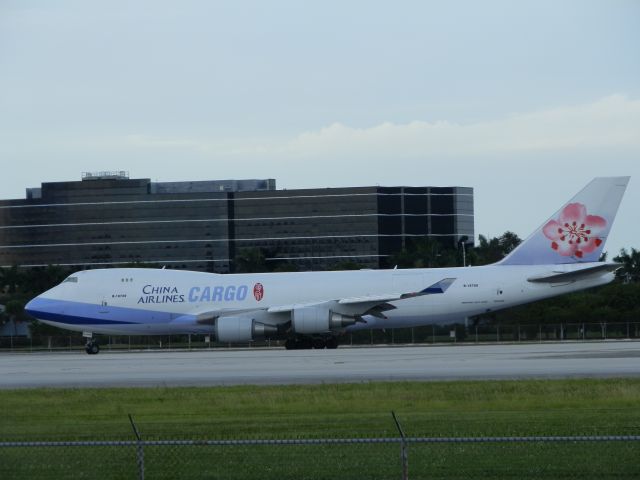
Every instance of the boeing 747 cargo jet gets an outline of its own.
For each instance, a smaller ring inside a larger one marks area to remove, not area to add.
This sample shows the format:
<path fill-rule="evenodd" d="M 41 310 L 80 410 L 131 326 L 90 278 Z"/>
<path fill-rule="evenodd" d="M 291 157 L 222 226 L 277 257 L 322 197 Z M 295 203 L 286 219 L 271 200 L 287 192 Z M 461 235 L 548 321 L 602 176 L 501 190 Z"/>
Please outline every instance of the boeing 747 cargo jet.
<path fill-rule="evenodd" d="M 337 336 L 349 331 L 455 323 L 477 315 L 605 284 L 613 280 L 618 264 L 598 261 L 630 177 L 606 177 L 593 180 L 504 259 L 492 265 L 450 268 L 239 274 L 215 274 L 199 272 L 137 268 L 122 268 L 79 271 L 29 302 L 25 309 L 30 315 L 48 324 L 67 329 L 81 331 L 89 338 L 86 348 L 88 353 L 97 354 L 100 346 L 91 339 L 93 333 L 121 335 L 214 334 L 219 342 L 244 343 L 264 338 L 286 339 L 286 348 L 337 347 Z"/>

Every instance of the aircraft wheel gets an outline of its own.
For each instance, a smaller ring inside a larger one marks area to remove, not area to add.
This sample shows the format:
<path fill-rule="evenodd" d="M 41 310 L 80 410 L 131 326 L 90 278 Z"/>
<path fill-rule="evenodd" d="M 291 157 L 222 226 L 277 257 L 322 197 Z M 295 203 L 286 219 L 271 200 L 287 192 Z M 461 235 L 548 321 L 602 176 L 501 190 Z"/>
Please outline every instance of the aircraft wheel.
<path fill-rule="evenodd" d="M 338 341 L 336 337 L 332 337 L 326 340 L 326 348 L 329 349 L 336 349 L 338 346 Z"/>
<path fill-rule="evenodd" d="M 88 354 L 92 354 L 94 355 L 99 353 L 100 349 L 99 345 L 95 342 L 91 342 L 86 345 L 85 350 Z"/>
<path fill-rule="evenodd" d="M 290 350 L 295 350 L 310 349 L 315 348 L 315 341 L 307 338 L 301 337 L 303 338 L 291 339 L 287 339 L 285 342 L 285 349 Z M 318 348 L 324 348 L 324 341 L 323 344 Z"/>
<path fill-rule="evenodd" d="M 326 343 L 324 339 L 320 338 L 321 339 L 314 339 L 312 342 L 313 349 L 322 349 L 326 348 Z"/>
<path fill-rule="evenodd" d="M 297 348 L 302 349 L 310 349 L 314 348 L 314 345 L 312 340 L 308 338 L 303 338 L 297 341 Z"/>

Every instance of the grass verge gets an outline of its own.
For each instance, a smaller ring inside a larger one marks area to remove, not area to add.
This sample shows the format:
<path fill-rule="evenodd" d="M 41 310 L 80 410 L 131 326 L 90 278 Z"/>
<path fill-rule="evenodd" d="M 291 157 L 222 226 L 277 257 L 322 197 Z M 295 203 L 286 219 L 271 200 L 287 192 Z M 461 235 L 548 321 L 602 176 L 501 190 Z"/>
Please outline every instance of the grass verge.
<path fill-rule="evenodd" d="M 127 416 L 131 412 L 144 439 L 215 439 L 361 437 L 397 437 L 397 432 L 389 412 L 395 410 L 408 436 L 634 435 L 640 432 L 640 379 L 558 380 L 445 382 L 419 382 L 196 388 L 43 389 L 0 391 L 4 414 L 0 419 L 0 441 L 75 440 L 130 440 L 134 438 Z M 359 445 L 355 446 L 237 447 L 155 447 L 146 449 L 148 478 L 388 478 L 400 475 L 398 445 Z M 640 441 L 634 443 L 420 445 L 410 446 L 411 478 L 640 478 Z M 119 478 L 131 476 L 136 467 L 134 450 L 88 447 L 84 451 L 41 449 L 0 449 L 0 478 L 55 478 L 91 468 L 101 468 L 101 477 Z"/>

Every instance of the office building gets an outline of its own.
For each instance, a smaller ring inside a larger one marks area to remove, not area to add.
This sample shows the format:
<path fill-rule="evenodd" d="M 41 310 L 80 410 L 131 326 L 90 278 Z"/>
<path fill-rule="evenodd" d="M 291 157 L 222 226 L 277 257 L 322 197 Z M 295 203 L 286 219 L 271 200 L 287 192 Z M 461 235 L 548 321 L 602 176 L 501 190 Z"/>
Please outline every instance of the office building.
<path fill-rule="evenodd" d="M 365 268 L 388 267 L 388 258 L 413 239 L 424 237 L 436 238 L 447 245 L 455 246 L 464 237 L 471 243 L 474 236 L 473 209 L 473 189 L 464 187 L 360 187 L 277 190 L 274 179 L 177 182 L 152 182 L 148 179 L 130 179 L 126 172 L 87 173 L 78 181 L 44 183 L 38 188 L 29 188 L 25 199 L 0 201 L 0 266 L 18 265 L 28 267 L 56 264 L 80 268 L 149 263 L 175 268 L 225 273 L 234 271 L 234 259 L 249 249 L 259 249 L 269 262 L 294 264 L 300 270 L 327 269 L 340 262 L 353 261 Z"/>

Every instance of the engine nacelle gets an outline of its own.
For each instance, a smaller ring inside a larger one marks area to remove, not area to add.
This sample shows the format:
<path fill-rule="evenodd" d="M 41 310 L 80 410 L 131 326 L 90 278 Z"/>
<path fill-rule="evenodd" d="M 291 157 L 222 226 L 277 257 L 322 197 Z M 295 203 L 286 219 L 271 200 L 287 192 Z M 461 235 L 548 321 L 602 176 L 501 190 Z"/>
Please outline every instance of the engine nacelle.
<path fill-rule="evenodd" d="M 356 319 L 352 317 L 348 317 L 331 311 L 329 309 L 318 307 L 303 307 L 292 310 L 292 326 L 295 333 L 302 334 L 314 334 L 325 333 L 352 325 L 356 323 Z"/>
<path fill-rule="evenodd" d="M 259 322 L 252 318 L 247 316 L 229 316 L 218 318 L 216 322 L 216 337 L 219 342 L 236 343 L 243 343 L 264 338 L 277 335 L 277 327 Z"/>

